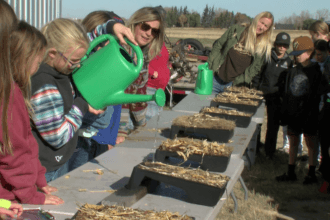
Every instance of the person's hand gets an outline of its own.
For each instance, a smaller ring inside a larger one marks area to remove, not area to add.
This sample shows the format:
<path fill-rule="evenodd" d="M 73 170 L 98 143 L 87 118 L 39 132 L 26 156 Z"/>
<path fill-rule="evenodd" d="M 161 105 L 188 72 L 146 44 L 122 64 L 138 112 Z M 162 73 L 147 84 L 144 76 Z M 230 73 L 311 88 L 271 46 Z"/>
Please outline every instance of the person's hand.
<path fill-rule="evenodd" d="M 89 105 L 89 107 L 88 111 L 93 114 L 98 115 L 104 113 L 105 110 L 97 110 L 92 107 Z"/>
<path fill-rule="evenodd" d="M 158 72 L 156 71 L 155 70 L 152 76 L 152 78 L 155 78 L 153 79 L 158 78 Z"/>
<path fill-rule="evenodd" d="M 53 187 L 48 185 L 39 189 L 46 194 L 52 194 L 50 193 L 54 192 L 58 191 L 56 187 Z"/>
<path fill-rule="evenodd" d="M 114 146 L 109 144 L 108 145 L 108 150 L 111 150 Z"/>
<path fill-rule="evenodd" d="M 124 40 L 124 36 L 135 45 L 139 45 L 138 44 L 135 40 L 134 36 L 130 29 L 131 28 L 128 28 L 122 24 L 120 23 L 116 23 L 113 27 L 115 35 L 116 35 L 122 45 L 127 45 L 126 41 Z"/>
<path fill-rule="evenodd" d="M 117 136 L 116 143 L 117 144 L 119 144 L 125 141 L 125 137 L 121 136 L 119 136 L 118 138 Z"/>
<path fill-rule="evenodd" d="M 22 205 L 16 203 L 12 203 L 9 209 L 8 210 L 3 208 L 0 208 L 0 217 L 4 219 L 7 217 L 5 216 L 11 216 L 9 217 L 15 218 L 15 214 L 17 218 L 18 217 L 22 214 L 23 210 L 23 209 Z"/>
<path fill-rule="evenodd" d="M 44 205 L 59 205 L 64 203 L 64 201 L 60 198 L 54 195 L 49 194 L 45 194 L 45 198 L 46 196 L 45 200 Z"/>

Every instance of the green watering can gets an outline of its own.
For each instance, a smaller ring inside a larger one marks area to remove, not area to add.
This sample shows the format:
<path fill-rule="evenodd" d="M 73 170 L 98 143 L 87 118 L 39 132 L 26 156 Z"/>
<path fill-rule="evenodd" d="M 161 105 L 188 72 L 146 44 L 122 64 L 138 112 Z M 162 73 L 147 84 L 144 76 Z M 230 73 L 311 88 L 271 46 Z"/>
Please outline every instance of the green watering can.
<path fill-rule="evenodd" d="M 204 64 L 202 64 L 198 66 L 198 74 L 196 82 L 196 84 L 194 92 L 197 94 L 205 95 L 209 95 L 212 93 L 213 83 L 213 71 L 208 68 L 208 64 L 207 62 Z"/>
<path fill-rule="evenodd" d="M 118 39 L 111 35 L 101 35 L 91 42 L 90 46 L 85 56 L 81 60 L 81 67 L 74 70 L 72 77 L 77 88 L 85 100 L 95 109 L 103 109 L 109 105 L 113 105 L 140 102 L 155 101 L 158 106 L 164 106 L 165 102 L 165 94 L 162 89 L 158 89 L 154 95 L 146 95 L 128 94 L 124 93 L 125 89 L 138 78 L 143 64 L 143 54 L 139 46 L 136 46 L 126 39 L 126 41 L 134 50 L 137 56 L 137 64 L 135 65 L 129 54 L 120 45 Z M 90 55 L 91 51 L 101 43 L 107 41 L 108 39 L 110 43 L 94 53 Z"/>

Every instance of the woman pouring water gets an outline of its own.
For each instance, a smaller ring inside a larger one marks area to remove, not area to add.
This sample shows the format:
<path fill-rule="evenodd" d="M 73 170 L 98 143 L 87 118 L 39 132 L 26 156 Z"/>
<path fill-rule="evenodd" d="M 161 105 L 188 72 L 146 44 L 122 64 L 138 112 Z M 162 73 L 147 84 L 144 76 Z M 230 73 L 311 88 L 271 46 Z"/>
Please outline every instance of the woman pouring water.
<path fill-rule="evenodd" d="M 269 12 L 262 12 L 254 18 L 251 25 L 239 25 L 237 24 L 232 26 L 215 42 L 208 59 L 209 67 L 214 71 L 213 86 L 212 94 L 217 94 L 223 92 L 225 88 L 233 85 L 237 85 L 241 86 L 250 84 L 252 80 L 259 72 L 263 64 L 264 60 L 270 61 L 271 57 L 271 51 L 272 47 L 271 42 L 271 37 L 274 24 L 274 16 Z"/>

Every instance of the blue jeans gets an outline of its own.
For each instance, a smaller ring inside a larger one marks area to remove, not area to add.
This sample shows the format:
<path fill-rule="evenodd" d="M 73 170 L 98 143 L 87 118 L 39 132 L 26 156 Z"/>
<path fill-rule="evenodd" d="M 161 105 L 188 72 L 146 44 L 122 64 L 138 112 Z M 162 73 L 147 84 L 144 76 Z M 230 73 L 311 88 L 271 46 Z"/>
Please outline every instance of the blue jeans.
<path fill-rule="evenodd" d="M 224 90 L 228 87 L 232 86 L 233 82 L 231 82 L 227 83 L 222 80 L 216 73 L 213 78 L 213 85 L 212 94 L 216 94 L 224 92 Z"/>
<path fill-rule="evenodd" d="M 98 143 L 94 140 L 90 138 L 80 137 L 78 137 L 78 140 L 77 147 L 74 153 L 71 158 L 70 158 L 68 167 L 69 171 L 71 171 L 83 165 L 108 150 L 108 146 L 104 144 L 100 144 Z"/>
<path fill-rule="evenodd" d="M 56 170 L 50 171 L 45 173 L 45 175 L 47 183 L 56 179 L 64 175 L 69 172 L 69 161 L 66 162 L 66 163 Z"/>
<path fill-rule="evenodd" d="M 161 108 L 157 105 L 155 101 L 151 101 L 147 102 L 148 106 L 147 105 L 146 119 L 147 121 L 151 119 L 153 116 L 158 115 L 162 108 Z M 151 95 L 155 94 L 156 90 L 157 90 L 156 88 L 148 87 L 147 88 L 146 94 Z"/>

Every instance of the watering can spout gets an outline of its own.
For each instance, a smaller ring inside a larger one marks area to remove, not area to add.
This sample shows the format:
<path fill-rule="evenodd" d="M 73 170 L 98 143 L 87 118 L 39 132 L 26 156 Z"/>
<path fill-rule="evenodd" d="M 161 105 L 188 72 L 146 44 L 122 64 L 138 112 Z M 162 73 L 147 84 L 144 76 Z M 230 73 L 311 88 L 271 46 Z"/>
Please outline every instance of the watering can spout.
<path fill-rule="evenodd" d="M 158 106 L 164 106 L 165 104 L 166 97 L 164 92 L 162 89 L 158 89 L 155 93 L 154 95 L 131 94 L 127 94 L 123 92 L 120 92 L 113 95 L 109 97 L 107 101 L 107 105 L 112 105 L 123 104 L 140 102 L 155 101 Z"/>

